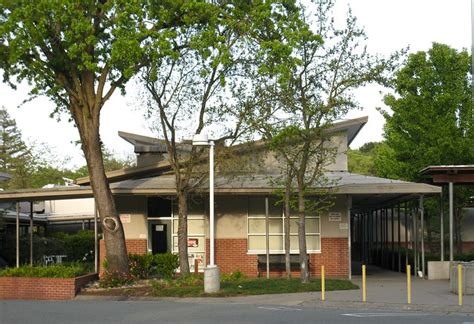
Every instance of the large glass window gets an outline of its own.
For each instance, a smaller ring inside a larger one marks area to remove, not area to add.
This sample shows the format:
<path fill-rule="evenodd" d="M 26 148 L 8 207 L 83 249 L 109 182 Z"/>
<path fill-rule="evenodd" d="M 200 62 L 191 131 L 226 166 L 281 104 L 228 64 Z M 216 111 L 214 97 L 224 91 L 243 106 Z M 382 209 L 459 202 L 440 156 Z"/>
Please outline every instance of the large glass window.
<path fill-rule="evenodd" d="M 265 207 L 265 198 L 261 198 L 249 197 L 248 202 L 248 220 L 247 224 L 248 236 L 248 252 L 257 254 L 266 252 L 266 230 Z M 269 247 L 270 253 L 275 254 L 284 253 L 284 224 L 283 211 L 281 206 L 276 206 L 277 199 L 269 198 Z M 307 249 L 309 253 L 320 252 L 320 216 L 306 215 L 306 239 Z M 298 230 L 298 216 L 290 218 L 290 253 L 299 253 Z"/>

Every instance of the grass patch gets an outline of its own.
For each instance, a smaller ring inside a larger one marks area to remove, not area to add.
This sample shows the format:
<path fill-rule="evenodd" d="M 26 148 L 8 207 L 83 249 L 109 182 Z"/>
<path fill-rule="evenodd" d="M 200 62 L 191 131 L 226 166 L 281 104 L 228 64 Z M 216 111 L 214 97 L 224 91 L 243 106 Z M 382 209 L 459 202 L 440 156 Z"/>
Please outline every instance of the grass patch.
<path fill-rule="evenodd" d="M 202 276 L 190 276 L 167 281 L 157 281 L 152 284 L 154 296 L 163 297 L 221 297 L 240 296 L 270 294 L 305 292 L 317 291 L 321 290 L 320 279 L 313 279 L 307 284 L 303 284 L 296 278 L 289 280 L 277 278 L 273 279 L 254 278 L 250 279 L 245 278 L 235 279 L 231 278 L 229 279 L 224 277 L 221 281 L 221 289 L 218 293 L 205 295 Z M 347 280 L 337 279 L 326 279 L 326 291 L 357 289 L 360 288 Z"/>

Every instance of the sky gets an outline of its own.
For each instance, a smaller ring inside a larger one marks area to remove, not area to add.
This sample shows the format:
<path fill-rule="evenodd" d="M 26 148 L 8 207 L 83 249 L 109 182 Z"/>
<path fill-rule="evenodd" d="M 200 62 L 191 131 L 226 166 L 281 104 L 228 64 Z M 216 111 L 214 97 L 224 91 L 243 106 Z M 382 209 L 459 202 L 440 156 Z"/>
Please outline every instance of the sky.
<path fill-rule="evenodd" d="M 434 42 L 444 43 L 457 49 L 471 49 L 471 0 L 336 0 L 335 13 L 337 19 L 343 19 L 349 4 L 360 25 L 364 27 L 368 38 L 367 44 L 370 52 L 385 55 L 409 46 L 411 52 L 428 50 Z M 66 115 L 62 115 L 59 122 L 49 116 L 55 106 L 45 98 L 39 98 L 19 106 L 26 99 L 29 87 L 25 84 L 19 85 L 16 91 L 0 83 L 0 106 L 6 107 L 22 132 L 24 140 L 28 142 L 47 143 L 52 155 L 57 156 L 57 161 L 69 168 L 79 167 L 85 163 L 80 147 L 74 143 L 79 139 L 77 131 Z M 140 96 L 136 85 L 132 82 L 127 87 L 127 92 L 124 97 L 117 91 L 103 108 L 101 119 L 101 138 L 107 148 L 120 156 L 133 155 L 133 147 L 117 135 L 118 130 L 149 136 L 155 136 L 146 120 L 140 107 Z M 351 111 L 346 118 L 369 117 L 369 121 L 352 144 L 353 149 L 367 142 L 382 140 L 384 120 L 376 108 L 388 109 L 383 105 L 383 94 L 388 91 L 373 85 L 356 91 L 356 96 L 364 110 Z"/>

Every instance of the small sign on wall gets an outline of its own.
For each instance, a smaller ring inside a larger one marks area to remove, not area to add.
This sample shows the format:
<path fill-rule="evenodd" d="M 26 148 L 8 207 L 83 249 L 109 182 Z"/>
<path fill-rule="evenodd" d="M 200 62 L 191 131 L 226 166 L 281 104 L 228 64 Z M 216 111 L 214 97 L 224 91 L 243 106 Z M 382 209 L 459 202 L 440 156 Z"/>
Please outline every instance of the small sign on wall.
<path fill-rule="evenodd" d="M 329 212 L 329 221 L 334 222 L 340 222 L 341 220 L 341 212 Z"/>
<path fill-rule="evenodd" d="M 197 247 L 199 246 L 198 239 L 196 238 L 189 238 L 188 241 L 188 247 Z"/>
<path fill-rule="evenodd" d="M 348 230 L 348 223 L 340 223 L 339 225 L 339 229 L 342 230 Z"/>
<path fill-rule="evenodd" d="M 120 219 L 122 223 L 131 223 L 131 215 L 129 214 L 120 214 Z"/>
<path fill-rule="evenodd" d="M 160 232 L 164 231 L 164 225 L 155 225 L 155 231 Z"/>

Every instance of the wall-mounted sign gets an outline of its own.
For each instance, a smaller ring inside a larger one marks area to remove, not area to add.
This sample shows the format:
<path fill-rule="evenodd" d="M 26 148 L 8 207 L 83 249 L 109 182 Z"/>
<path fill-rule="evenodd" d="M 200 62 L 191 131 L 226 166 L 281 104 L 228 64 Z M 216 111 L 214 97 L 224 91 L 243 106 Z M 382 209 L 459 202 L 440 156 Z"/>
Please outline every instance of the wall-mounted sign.
<path fill-rule="evenodd" d="M 155 225 L 155 231 L 161 232 L 164 231 L 164 225 Z"/>
<path fill-rule="evenodd" d="M 196 238 L 189 238 L 188 241 L 188 247 L 198 247 L 199 245 L 198 243 L 198 239 Z"/>
<path fill-rule="evenodd" d="M 339 225 L 339 229 L 342 230 L 348 230 L 348 223 L 340 223 Z"/>
<path fill-rule="evenodd" d="M 139 234 L 139 238 L 142 239 L 146 239 L 147 237 L 147 235 L 145 234 Z"/>
<path fill-rule="evenodd" d="M 341 220 L 341 212 L 329 212 L 329 221 L 336 222 L 340 222 Z"/>
<path fill-rule="evenodd" d="M 131 215 L 129 214 L 120 214 L 120 219 L 122 223 L 131 223 Z"/>

